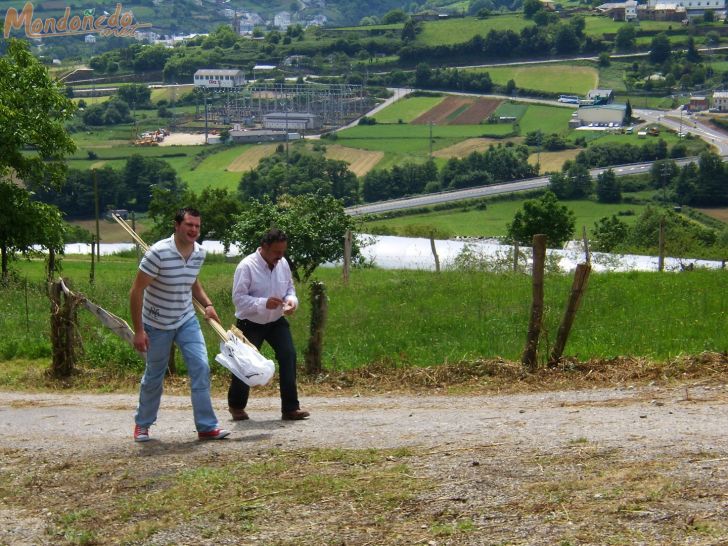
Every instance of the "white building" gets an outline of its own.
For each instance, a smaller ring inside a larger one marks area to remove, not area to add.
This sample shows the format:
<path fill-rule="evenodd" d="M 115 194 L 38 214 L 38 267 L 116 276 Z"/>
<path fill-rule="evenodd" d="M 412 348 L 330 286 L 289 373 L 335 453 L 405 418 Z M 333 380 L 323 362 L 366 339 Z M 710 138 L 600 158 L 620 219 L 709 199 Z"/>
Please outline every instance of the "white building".
<path fill-rule="evenodd" d="M 300 131 L 321 129 L 322 123 L 320 116 L 311 113 L 291 112 L 276 112 L 263 115 L 263 127 L 267 129 L 300 130 Z"/>
<path fill-rule="evenodd" d="M 728 112 L 728 91 L 717 91 L 713 93 L 713 107 L 721 112 Z"/>
<path fill-rule="evenodd" d="M 200 69 L 195 72 L 194 77 L 194 87 L 217 88 L 230 88 L 244 85 L 246 82 L 243 71 L 238 69 Z"/>
<path fill-rule="evenodd" d="M 95 44 L 96 42 L 96 36 L 92 34 L 87 34 L 84 39 L 85 43 L 90 44 Z"/>
<path fill-rule="evenodd" d="M 683 7 L 686 11 L 688 15 L 698 15 L 703 13 L 708 10 L 724 12 L 726 8 L 726 0 L 670 0 L 670 4 L 674 4 L 679 7 Z M 648 0 L 647 4 L 648 8 L 657 9 L 659 4 L 664 4 L 666 0 Z"/>
<path fill-rule="evenodd" d="M 276 28 L 284 30 L 288 28 L 291 24 L 291 16 L 289 12 L 284 11 L 280 12 L 274 16 L 274 21 L 273 23 Z"/>
<path fill-rule="evenodd" d="M 598 129 L 622 127 L 626 113 L 626 104 L 617 104 L 613 103 L 599 106 L 582 106 L 574 113 L 573 120 L 569 122 L 570 126 L 575 127 L 588 127 Z"/>

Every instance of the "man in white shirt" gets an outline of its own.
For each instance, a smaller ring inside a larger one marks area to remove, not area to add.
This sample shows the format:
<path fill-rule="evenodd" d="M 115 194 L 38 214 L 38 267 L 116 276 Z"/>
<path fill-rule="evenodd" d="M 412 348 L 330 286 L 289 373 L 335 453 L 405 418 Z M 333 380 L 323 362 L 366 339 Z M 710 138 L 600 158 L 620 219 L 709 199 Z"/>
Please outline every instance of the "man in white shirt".
<path fill-rule="evenodd" d="M 293 314 L 297 308 L 298 302 L 288 262 L 283 258 L 287 247 L 287 235 L 278 229 L 271 229 L 263 236 L 260 247 L 241 261 L 235 270 L 232 293 L 238 329 L 259 349 L 266 340 L 273 349 L 279 365 L 279 373 L 282 420 L 302 420 L 310 416 L 309 412 L 301 410 L 297 395 L 296 376 L 296 353 L 288 322 L 285 317 Z M 245 420 L 249 418 L 246 409 L 250 387 L 233 375 L 228 394 L 228 404 L 233 420 Z"/>

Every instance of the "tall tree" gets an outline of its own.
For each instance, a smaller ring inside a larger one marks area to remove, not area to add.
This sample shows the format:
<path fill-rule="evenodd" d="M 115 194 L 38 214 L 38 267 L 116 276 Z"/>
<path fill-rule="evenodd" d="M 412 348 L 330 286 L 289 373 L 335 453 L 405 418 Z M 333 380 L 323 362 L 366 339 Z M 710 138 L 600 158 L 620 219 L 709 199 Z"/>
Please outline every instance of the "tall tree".
<path fill-rule="evenodd" d="M 555 248 L 561 247 L 573 235 L 575 227 L 575 214 L 565 206 L 560 204 L 553 192 L 547 191 L 539 200 L 527 200 L 523 205 L 522 209 L 517 211 L 512 222 L 507 225 L 508 236 L 513 240 L 522 244 L 529 244 L 535 234 L 546 234 L 548 247 Z"/>
<path fill-rule="evenodd" d="M 660 33 L 653 37 L 651 43 L 649 56 L 650 62 L 657 64 L 661 64 L 669 58 L 671 53 L 671 46 L 669 38 L 666 33 Z"/>
<path fill-rule="evenodd" d="M 608 169 L 597 176 L 596 187 L 596 194 L 598 202 L 603 203 L 619 203 L 622 197 L 620 183 L 612 169 Z"/>
<path fill-rule="evenodd" d="M 334 262 L 343 258 L 343 243 L 346 232 L 355 228 L 355 221 L 345 213 L 342 202 L 329 195 L 316 195 L 282 196 L 275 204 L 269 200 L 251 201 L 245 211 L 235 218 L 237 222 L 225 235 L 223 241 L 226 246 L 236 245 L 244 255 L 256 249 L 263 234 L 271 227 L 276 227 L 287 233 L 289 239 L 286 257 L 290 265 L 294 278 L 299 281 L 306 281 L 319 265 L 329 262 Z"/>
<path fill-rule="evenodd" d="M 3 279 L 7 279 L 9 259 L 17 252 L 28 252 L 34 244 L 62 251 L 63 224 L 57 208 L 31 201 L 29 192 L 17 184 L 24 183 L 26 187 L 59 187 L 65 178 L 66 168 L 64 158 L 75 151 L 75 145 L 62 124 L 73 115 L 74 105 L 64 94 L 62 85 L 51 79 L 45 67 L 33 57 L 26 43 L 12 39 L 8 42 L 6 55 L 0 58 L 0 194 L 0 215 L 3 219 L 0 246 Z"/>

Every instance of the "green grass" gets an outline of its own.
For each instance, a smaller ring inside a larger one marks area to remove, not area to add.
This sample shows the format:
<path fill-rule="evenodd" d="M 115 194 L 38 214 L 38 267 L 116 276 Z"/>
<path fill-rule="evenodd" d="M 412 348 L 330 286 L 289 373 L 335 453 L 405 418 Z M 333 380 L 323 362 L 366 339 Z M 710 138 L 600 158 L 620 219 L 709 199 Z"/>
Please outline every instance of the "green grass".
<path fill-rule="evenodd" d="M 534 131 L 539 130 L 546 134 L 554 133 L 561 134 L 565 134 L 571 132 L 568 127 L 568 123 L 574 110 L 573 108 L 556 107 L 531 104 L 528 109 L 519 122 L 521 135 Z"/>
<path fill-rule="evenodd" d="M 584 95 L 591 89 L 596 87 L 599 80 L 597 70 L 593 67 L 578 65 L 554 64 L 547 64 L 542 66 L 531 65 L 500 67 L 491 67 L 475 69 L 479 72 L 488 72 L 493 82 L 500 85 L 505 85 L 511 78 L 515 81 L 517 88 L 554 93 L 575 94 Z"/>
<path fill-rule="evenodd" d="M 521 119 L 528 109 L 528 105 L 524 103 L 517 103 L 510 101 L 503 101 L 498 107 L 494 113 L 494 115 L 499 116 L 510 117 L 514 117 L 519 120 Z"/>
<path fill-rule="evenodd" d="M 375 220 L 364 224 L 363 229 L 385 228 L 396 233 L 403 233 L 406 226 L 429 226 L 439 232 L 447 233 L 451 236 L 484 237 L 506 236 L 506 224 L 511 222 L 516 211 L 523 207 L 523 199 L 489 202 L 485 210 L 474 208 L 466 210 L 450 210 L 402 216 L 384 220 Z M 569 208 L 575 212 L 577 229 L 581 231 L 581 226 L 586 226 L 590 230 L 599 218 L 628 211 L 634 212 L 635 216 L 621 216 L 622 220 L 629 224 L 633 223 L 645 207 L 641 205 L 623 204 L 602 204 L 586 200 L 562 202 Z"/>
<path fill-rule="evenodd" d="M 425 21 L 422 25 L 422 31 L 416 36 L 415 45 L 448 45 L 466 42 L 476 35 L 485 37 L 490 30 L 512 30 L 517 33 L 527 26 L 533 25 L 533 21 L 527 21 L 519 14 L 507 14 L 509 15 L 492 16 L 485 19 L 479 19 L 472 17 L 456 18 L 439 21 Z"/>
<path fill-rule="evenodd" d="M 358 126 L 339 132 L 335 143 L 350 147 L 384 152 L 392 155 L 394 161 L 403 160 L 411 156 L 424 157 L 429 154 L 430 146 L 430 125 L 417 125 L 397 124 L 391 125 Z M 507 135 L 513 131 L 511 124 L 500 124 L 496 125 L 466 125 L 432 126 L 432 147 L 433 151 L 452 145 L 464 139 L 476 137 L 495 137 Z M 385 168 L 389 163 L 385 156 L 385 161 L 379 163 L 377 168 Z"/>
<path fill-rule="evenodd" d="M 526 275 L 415 271 L 353 270 L 348 287 L 342 284 L 340 269 L 319 269 L 315 276 L 326 284 L 329 298 L 329 313 L 324 344 L 323 364 L 326 369 L 345 370 L 383 361 L 402 366 L 434 365 L 466 359 L 502 357 L 517 361 L 523 348 L 531 301 L 531 279 Z M 687 274 L 625 273 L 593 274 L 565 353 L 583 359 L 631 355 L 663 359 L 682 354 L 728 350 L 728 331 L 725 312 L 728 307 L 728 277 L 724 271 L 697 271 Z M 0 306 L 4 335 L 0 343 L 0 360 L 20 358 L 49 358 L 48 305 L 42 282 L 42 263 L 18 264 L 19 275 L 31 278 L 27 324 L 23 287 L 2 288 Z M 79 290 L 110 311 L 128 319 L 128 292 L 136 267 L 134 260 L 105 259 L 97 267 L 97 288 L 88 287 L 88 262 L 65 259 L 63 275 Z M 143 366 L 138 356 L 105 330 L 86 312 L 80 310 L 80 333 L 83 339 L 85 366 L 106 369 L 108 373 L 138 375 Z M 236 263 L 207 263 L 200 277 L 224 324 L 234 321 L 229 289 Z M 549 274 L 545 282 L 545 337 L 552 344 L 571 285 L 570 276 Z M 291 321 L 294 340 L 301 356 L 308 339 L 309 296 L 307 286 L 298 286 L 301 308 Z M 214 332 L 204 327 L 211 363 L 218 346 Z M 225 373 L 213 362 L 214 374 Z"/>
<path fill-rule="evenodd" d="M 378 123 L 399 123 L 400 120 L 405 123 L 409 123 L 414 119 L 431 109 L 444 100 L 445 95 L 438 97 L 409 97 L 399 100 L 376 114 L 374 117 Z"/>

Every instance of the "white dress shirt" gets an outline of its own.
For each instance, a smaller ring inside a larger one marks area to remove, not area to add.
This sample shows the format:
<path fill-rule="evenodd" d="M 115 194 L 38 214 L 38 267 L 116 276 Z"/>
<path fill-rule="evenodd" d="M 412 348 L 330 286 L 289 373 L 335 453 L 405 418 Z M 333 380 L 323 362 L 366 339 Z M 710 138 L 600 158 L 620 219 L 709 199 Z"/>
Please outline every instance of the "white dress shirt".
<path fill-rule="evenodd" d="M 265 324 L 278 320 L 283 314 L 283 306 L 272 309 L 266 309 L 266 303 L 269 297 L 277 297 L 295 308 L 298 303 L 289 265 L 285 258 L 278 261 L 272 270 L 262 256 L 259 247 L 257 251 L 245 257 L 238 265 L 235 271 L 232 292 L 232 297 L 235 308 L 235 316 L 239 319 L 246 319 L 258 324 Z"/>

